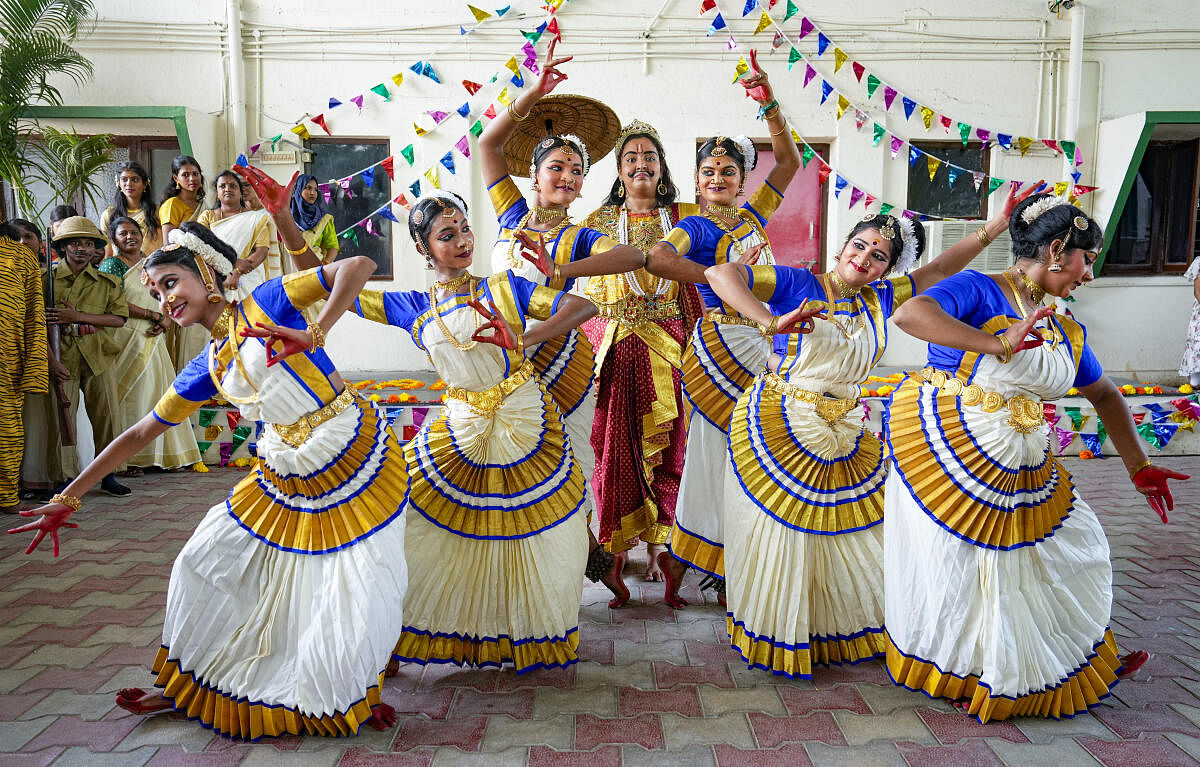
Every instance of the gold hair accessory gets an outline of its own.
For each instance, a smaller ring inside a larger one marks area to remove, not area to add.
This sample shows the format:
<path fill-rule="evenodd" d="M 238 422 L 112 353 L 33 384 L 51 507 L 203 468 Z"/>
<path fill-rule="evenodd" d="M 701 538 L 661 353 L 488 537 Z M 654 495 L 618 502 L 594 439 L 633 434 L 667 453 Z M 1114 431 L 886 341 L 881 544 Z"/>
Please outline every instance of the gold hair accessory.
<path fill-rule="evenodd" d="M 877 214 L 869 212 L 863 216 L 860 221 L 864 223 L 869 222 L 873 220 L 877 217 Z"/>
<path fill-rule="evenodd" d="M 727 138 L 723 136 L 717 136 L 714 140 L 714 147 L 710 153 L 710 156 L 717 157 L 725 156 L 727 152 L 726 148 L 721 143 Z"/>
<path fill-rule="evenodd" d="M 66 506 L 77 512 L 82 506 L 82 501 L 77 497 L 61 493 L 53 495 L 48 502 L 52 504 L 56 503 Z"/>
<path fill-rule="evenodd" d="M 321 325 L 317 322 L 309 322 L 307 328 L 311 341 L 308 350 L 311 353 L 325 346 L 326 334 Z"/>
<path fill-rule="evenodd" d="M 881 235 L 886 239 L 891 240 L 895 239 L 896 235 L 895 220 L 890 216 L 888 216 L 884 224 L 879 229 Z"/>
<path fill-rule="evenodd" d="M 218 303 L 224 299 L 215 286 L 215 281 L 213 273 L 202 257 L 195 255 L 194 260 L 195 263 L 208 293 L 207 299 L 209 303 Z"/>
<path fill-rule="evenodd" d="M 564 142 L 559 148 L 568 158 L 572 157 L 574 153 L 574 149 L 569 142 Z"/>
<path fill-rule="evenodd" d="M 452 218 L 456 215 L 456 210 L 454 206 L 450 205 L 441 205 L 441 216 L 444 218 Z"/>
<path fill-rule="evenodd" d="M 638 119 L 635 119 L 620 130 L 615 146 L 620 150 L 631 136 L 636 135 L 645 135 L 650 136 L 656 143 L 662 144 L 657 132 L 652 126 Z"/>
<path fill-rule="evenodd" d="M 1083 216 L 1075 216 L 1073 220 L 1073 226 L 1080 231 L 1086 231 L 1089 227 L 1088 220 Z"/>
<path fill-rule="evenodd" d="M 180 244 L 172 242 L 172 243 L 165 244 L 159 249 L 164 252 L 169 252 L 178 249 L 182 247 Z"/>
<path fill-rule="evenodd" d="M 539 145 L 540 148 L 545 149 L 549 148 L 553 146 L 555 142 L 555 137 L 546 137 Z"/>
<path fill-rule="evenodd" d="M 424 212 L 418 209 L 412 211 L 410 218 L 413 224 L 420 227 L 423 223 L 425 218 Z"/>

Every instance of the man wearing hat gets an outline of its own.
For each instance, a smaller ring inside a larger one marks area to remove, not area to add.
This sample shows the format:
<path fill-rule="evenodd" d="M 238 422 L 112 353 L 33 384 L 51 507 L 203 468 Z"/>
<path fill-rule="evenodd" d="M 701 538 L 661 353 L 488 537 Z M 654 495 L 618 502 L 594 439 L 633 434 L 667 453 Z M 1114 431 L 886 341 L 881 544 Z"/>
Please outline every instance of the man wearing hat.
<path fill-rule="evenodd" d="M 16 513 L 18 506 L 18 483 L 24 446 L 24 434 L 22 414 L 24 395 L 30 393 L 46 393 L 48 389 L 48 363 L 44 313 L 37 257 L 32 250 L 20 242 L 20 233 L 6 223 L 0 223 L 0 513 Z"/>
<path fill-rule="evenodd" d="M 91 263 L 95 248 L 103 249 L 108 240 L 88 218 L 74 216 L 60 221 L 52 240 L 52 247 L 60 261 L 52 270 L 56 306 L 46 310 L 47 322 L 62 326 L 61 361 L 72 375 L 64 384 L 66 395 L 71 401 L 71 418 L 75 417 L 80 391 L 92 422 L 96 454 L 116 437 L 114 420 L 117 412 L 117 398 L 110 378 L 101 375 L 109 369 L 121 350 L 113 329 L 123 326 L 129 312 L 122 281 L 114 276 L 99 272 Z M 132 492 L 109 474 L 101 483 L 101 489 L 113 496 L 126 496 Z"/>

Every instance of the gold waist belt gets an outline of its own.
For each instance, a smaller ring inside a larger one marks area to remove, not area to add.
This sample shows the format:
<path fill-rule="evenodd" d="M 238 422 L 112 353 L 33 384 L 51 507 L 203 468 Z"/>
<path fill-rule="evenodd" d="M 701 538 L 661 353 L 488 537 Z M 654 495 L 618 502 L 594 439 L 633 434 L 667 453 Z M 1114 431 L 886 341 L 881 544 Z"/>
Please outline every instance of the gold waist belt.
<path fill-rule="evenodd" d="M 948 395 L 958 397 L 964 405 L 972 406 L 979 405 L 984 412 L 995 413 L 1006 407 L 1009 411 L 1008 424 L 1021 433 L 1030 433 L 1040 428 L 1045 419 L 1041 401 L 1018 395 L 1008 398 L 995 391 L 985 391 L 981 386 L 974 384 L 966 385 L 959 379 L 934 368 L 926 367 L 919 373 L 922 380 L 932 384 Z"/>
<path fill-rule="evenodd" d="M 516 372 L 495 385 L 483 391 L 473 391 L 458 387 L 447 387 L 445 396 L 465 402 L 477 415 L 488 416 L 493 415 L 503 402 L 506 397 L 534 376 L 534 369 L 531 361 L 526 360 Z"/>
<path fill-rule="evenodd" d="M 762 326 L 758 323 L 745 317 L 724 314 L 717 310 L 711 310 L 704 316 L 708 319 L 718 324 L 741 325 L 755 328 L 761 330 Z"/>
<path fill-rule="evenodd" d="M 348 408 L 356 401 L 357 391 L 348 387 L 336 398 L 324 406 L 303 416 L 295 422 L 290 424 L 270 424 L 282 440 L 293 447 L 297 448 L 307 441 L 316 427 L 324 423 Z"/>
<path fill-rule="evenodd" d="M 814 392 L 802 389 L 784 379 L 772 371 L 763 372 L 764 380 L 764 388 L 768 391 L 778 394 L 787 396 L 813 404 L 817 415 L 831 425 L 841 420 L 861 403 L 856 399 L 842 399 L 831 397 Z"/>
<path fill-rule="evenodd" d="M 677 298 L 662 296 L 657 297 L 628 295 L 613 303 L 598 304 L 600 317 L 635 327 L 651 322 L 678 319 L 682 316 Z"/>

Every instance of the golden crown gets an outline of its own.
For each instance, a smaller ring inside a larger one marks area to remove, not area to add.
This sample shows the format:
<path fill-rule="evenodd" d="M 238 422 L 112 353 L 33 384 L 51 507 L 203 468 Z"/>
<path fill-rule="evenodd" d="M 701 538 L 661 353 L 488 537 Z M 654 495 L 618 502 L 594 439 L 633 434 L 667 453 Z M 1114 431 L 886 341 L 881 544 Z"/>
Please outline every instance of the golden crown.
<path fill-rule="evenodd" d="M 623 127 L 618 135 L 615 145 L 619 154 L 621 149 L 630 136 L 635 135 L 647 135 L 653 138 L 657 142 L 661 144 L 661 140 L 656 130 L 650 125 L 638 119 L 635 119 Z"/>

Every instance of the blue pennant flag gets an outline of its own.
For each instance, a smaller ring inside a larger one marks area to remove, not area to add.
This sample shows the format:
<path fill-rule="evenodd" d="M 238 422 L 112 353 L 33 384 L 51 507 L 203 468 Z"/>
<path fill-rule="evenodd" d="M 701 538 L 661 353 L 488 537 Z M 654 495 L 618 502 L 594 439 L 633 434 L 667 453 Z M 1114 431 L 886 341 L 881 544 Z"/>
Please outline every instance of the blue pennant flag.
<path fill-rule="evenodd" d="M 373 185 L 375 173 L 375 166 L 363 170 L 360 174 L 365 183 L 365 187 L 372 187 Z"/>
<path fill-rule="evenodd" d="M 917 103 L 906 95 L 902 100 L 903 106 L 905 113 L 906 119 L 910 119 Z"/>
<path fill-rule="evenodd" d="M 719 11 L 711 23 L 707 33 L 709 37 L 717 31 L 726 28 L 726 23 Z"/>
<path fill-rule="evenodd" d="M 747 16 L 750 13 L 754 10 L 757 4 L 757 0 L 746 0 L 746 2 L 743 11 L 743 17 Z"/>
<path fill-rule="evenodd" d="M 1070 175 L 1075 183 L 1078 184 L 1081 179 L 1082 173 L 1077 170 L 1072 171 Z"/>
<path fill-rule="evenodd" d="M 523 87 L 524 83 L 523 77 L 519 70 L 518 71 L 510 80 L 514 86 L 519 87 Z"/>
<path fill-rule="evenodd" d="M 418 180 L 413 182 L 413 184 L 409 188 L 414 198 L 419 198 L 421 194 L 420 180 Z"/>
<path fill-rule="evenodd" d="M 822 91 L 821 104 L 824 104 L 831 94 L 834 88 L 826 81 L 822 79 Z"/>
<path fill-rule="evenodd" d="M 846 188 L 847 184 L 847 180 L 840 176 L 840 174 L 836 175 L 835 182 L 835 198 L 840 198 L 840 192 Z"/>
<path fill-rule="evenodd" d="M 1005 134 L 996 134 L 996 140 L 1004 150 L 1011 150 L 1012 146 L 1012 136 Z"/>
<path fill-rule="evenodd" d="M 958 176 L 957 169 L 953 167 L 950 167 L 948 173 L 949 184 L 952 188 Z"/>
<path fill-rule="evenodd" d="M 921 156 L 922 152 L 918 149 L 910 144 L 910 166 L 914 166 Z"/>
<path fill-rule="evenodd" d="M 496 10 L 497 17 L 501 17 L 511 9 L 511 5 L 507 5 L 502 8 Z"/>
<path fill-rule="evenodd" d="M 385 207 L 379 211 L 379 215 L 392 221 L 399 223 L 399 219 L 396 217 L 391 208 L 390 204 Z"/>
<path fill-rule="evenodd" d="M 468 34 L 468 32 L 461 24 L 460 27 L 460 36 L 464 36 L 464 35 Z"/>
<path fill-rule="evenodd" d="M 470 106 L 469 102 L 464 104 L 456 110 L 463 118 L 468 118 L 470 113 Z"/>
<path fill-rule="evenodd" d="M 440 163 L 449 170 L 451 174 L 455 174 L 455 165 L 451 151 L 447 151 L 447 153 L 440 159 Z"/>
<path fill-rule="evenodd" d="M 823 33 L 819 33 L 818 40 L 818 57 L 822 56 L 831 42 Z"/>
<path fill-rule="evenodd" d="M 331 97 L 328 102 L 328 108 L 331 109 L 338 107 L 342 104 L 338 99 Z"/>
<path fill-rule="evenodd" d="M 235 164 L 242 167 L 248 167 L 248 160 L 244 154 L 239 154 L 236 159 Z"/>
<path fill-rule="evenodd" d="M 428 77 L 434 81 L 440 84 L 441 82 L 432 66 L 430 62 L 424 62 L 421 72 L 421 74 Z"/>

